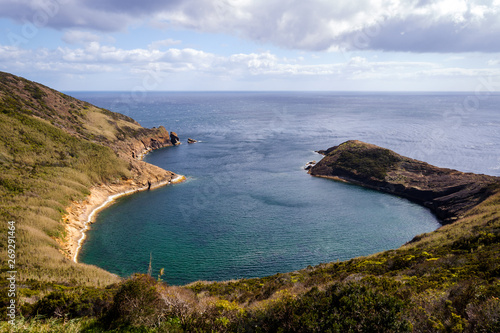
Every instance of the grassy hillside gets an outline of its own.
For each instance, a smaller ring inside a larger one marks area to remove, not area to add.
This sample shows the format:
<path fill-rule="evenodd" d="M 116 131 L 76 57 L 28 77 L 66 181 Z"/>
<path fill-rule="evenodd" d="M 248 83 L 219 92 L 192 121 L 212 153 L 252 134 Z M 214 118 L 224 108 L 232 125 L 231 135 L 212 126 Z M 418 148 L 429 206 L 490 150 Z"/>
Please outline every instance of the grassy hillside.
<path fill-rule="evenodd" d="M 64 225 L 60 222 L 66 208 L 71 201 L 81 200 L 88 194 L 90 186 L 100 182 L 117 181 L 130 175 L 125 162 L 117 158 L 116 154 L 109 148 L 98 144 L 76 138 L 46 121 L 4 109 L 0 116 L 0 138 L 3 144 L 0 148 L 0 212 L 2 219 L 2 238 L 6 236 L 6 221 L 16 221 L 17 246 L 16 250 L 17 260 L 16 265 L 21 274 L 21 279 L 52 280 L 55 276 L 60 281 L 92 279 L 94 284 L 97 277 L 80 277 L 81 273 L 76 267 L 70 268 L 59 251 L 56 240 L 64 238 Z M 1 243 L 3 251 L 7 241 L 3 238 Z M 103 276 L 109 274 L 98 272 Z"/>
<path fill-rule="evenodd" d="M 99 108 L 33 82 L 5 73 L 0 73 L 0 225 L 1 287 L 2 303 L 6 301 L 5 272 L 9 271 L 7 256 L 8 221 L 15 221 L 15 246 L 17 280 L 21 298 L 32 300 L 59 285 L 102 286 L 119 281 L 117 277 L 97 267 L 74 263 L 66 258 L 60 246 L 66 235 L 62 218 L 71 202 L 83 200 L 89 193 L 90 186 L 117 183 L 134 177 L 131 161 L 118 156 L 116 148 L 128 144 L 135 143 L 137 137 L 155 136 L 165 129 L 145 129 L 128 117 Z"/>
<path fill-rule="evenodd" d="M 168 286 L 161 276 L 137 275 L 123 281 L 104 271 L 87 265 L 73 263 L 64 256 L 58 242 L 65 235 L 61 219 L 69 202 L 86 197 L 90 186 L 103 182 L 113 183 L 133 176 L 134 168 L 115 152 L 118 147 L 123 148 L 130 138 L 141 134 L 146 130 L 128 118 L 102 110 L 23 79 L 3 74 L 0 78 L 0 169 L 1 257 L 6 258 L 7 220 L 16 221 L 18 285 L 22 306 L 18 308 L 18 322 L 15 328 L 4 322 L 0 323 L 0 332 L 251 332 L 500 332 L 500 192 L 493 188 L 489 197 L 465 213 L 456 221 L 433 232 L 415 237 L 413 241 L 397 249 L 341 262 L 327 263 L 297 271 L 261 278 L 219 282 L 198 282 L 182 287 Z M 353 155 L 345 155 L 340 161 L 343 167 L 354 172 L 366 172 L 374 179 L 385 179 L 396 161 L 385 150 L 371 155 L 363 155 L 363 162 Z M 5 272 L 10 269 L 2 259 L 2 304 L 7 302 Z"/>

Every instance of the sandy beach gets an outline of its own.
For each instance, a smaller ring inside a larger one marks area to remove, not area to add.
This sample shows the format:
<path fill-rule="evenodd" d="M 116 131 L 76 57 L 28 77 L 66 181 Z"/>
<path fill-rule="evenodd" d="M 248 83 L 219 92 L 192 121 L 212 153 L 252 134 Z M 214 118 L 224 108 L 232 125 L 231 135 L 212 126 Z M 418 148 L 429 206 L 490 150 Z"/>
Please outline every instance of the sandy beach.
<path fill-rule="evenodd" d="M 91 194 L 84 200 L 79 202 L 73 202 L 67 209 L 68 214 L 63 219 L 65 224 L 66 236 L 65 240 L 61 244 L 64 255 L 76 263 L 78 258 L 78 254 L 84 241 L 86 236 L 85 232 L 89 229 L 89 224 L 94 222 L 98 212 L 112 204 L 117 198 L 138 192 L 148 190 L 148 186 L 144 186 L 141 184 L 137 184 L 132 181 L 128 181 L 121 184 L 113 185 L 115 184 L 97 186 L 90 189 Z M 181 182 L 185 180 L 185 177 L 181 175 L 174 175 L 174 177 L 170 178 L 151 184 L 150 190 L 167 185 Z"/>

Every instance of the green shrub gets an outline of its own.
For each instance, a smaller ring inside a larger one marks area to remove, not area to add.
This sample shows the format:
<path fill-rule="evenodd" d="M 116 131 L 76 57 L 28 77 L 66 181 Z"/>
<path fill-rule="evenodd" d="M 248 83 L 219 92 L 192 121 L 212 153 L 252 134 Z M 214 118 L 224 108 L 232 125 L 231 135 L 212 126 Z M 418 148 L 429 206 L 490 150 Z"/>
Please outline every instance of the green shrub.
<path fill-rule="evenodd" d="M 32 83 L 28 81 L 26 81 L 26 85 L 25 83 L 24 89 L 29 92 L 34 99 L 38 100 L 42 100 L 43 96 L 44 97 L 48 95 L 39 88 L 39 87 Z"/>
<path fill-rule="evenodd" d="M 272 307 L 261 312 L 253 319 L 253 326 L 257 326 L 261 332 L 390 332 L 411 332 L 411 324 L 402 317 L 406 304 L 401 300 L 374 288 L 359 284 L 334 284 L 325 291 L 314 288 L 301 297 L 288 297 L 275 303 Z"/>
<path fill-rule="evenodd" d="M 32 315 L 36 316 L 62 318 L 97 317 L 101 316 L 111 305 L 112 297 L 112 291 L 107 289 L 84 288 L 86 289 L 64 290 L 54 291 L 43 298 L 34 305 Z"/>
<path fill-rule="evenodd" d="M 468 332 L 500 332 L 500 299 L 497 297 L 492 297 L 483 302 L 476 304 L 470 304 L 467 309 L 468 321 L 469 323 Z"/>
<path fill-rule="evenodd" d="M 110 328 L 126 327 L 130 326 L 135 327 L 155 327 L 159 325 L 163 316 L 163 303 L 158 288 L 158 282 L 148 275 L 139 274 L 132 277 L 120 285 L 119 289 L 113 299 L 112 305 L 103 318 L 103 323 Z"/>
<path fill-rule="evenodd" d="M 399 160 L 390 150 L 379 148 L 375 148 L 371 149 L 354 149 L 350 150 L 346 149 L 342 150 L 336 161 L 331 166 L 342 169 L 348 172 L 356 174 L 364 178 L 368 178 L 372 177 L 381 180 L 385 178 L 389 169 L 393 167 Z"/>

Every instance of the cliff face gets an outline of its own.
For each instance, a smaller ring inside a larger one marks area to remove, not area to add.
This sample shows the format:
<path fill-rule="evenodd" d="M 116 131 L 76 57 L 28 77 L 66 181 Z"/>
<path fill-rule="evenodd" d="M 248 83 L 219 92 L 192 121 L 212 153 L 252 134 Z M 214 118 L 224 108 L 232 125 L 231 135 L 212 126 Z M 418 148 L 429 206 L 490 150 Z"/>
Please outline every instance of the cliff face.
<path fill-rule="evenodd" d="M 149 182 L 156 183 L 164 181 L 174 177 L 174 173 L 142 161 L 143 156 L 150 151 L 170 146 L 174 146 L 171 141 L 169 132 L 162 126 L 158 128 L 147 129 L 139 134 L 122 141 L 116 141 L 111 146 L 120 158 L 127 161 L 135 182 L 141 185 L 145 185 Z"/>
<path fill-rule="evenodd" d="M 403 197 L 430 208 L 444 224 L 452 222 L 496 192 L 500 187 L 500 178 L 491 176 L 466 173 L 455 170 L 436 167 L 417 160 L 402 156 L 392 151 L 370 144 L 358 141 L 348 141 L 338 146 L 332 147 L 324 151 L 319 151 L 326 156 L 309 170 L 310 175 L 341 180 Z"/>

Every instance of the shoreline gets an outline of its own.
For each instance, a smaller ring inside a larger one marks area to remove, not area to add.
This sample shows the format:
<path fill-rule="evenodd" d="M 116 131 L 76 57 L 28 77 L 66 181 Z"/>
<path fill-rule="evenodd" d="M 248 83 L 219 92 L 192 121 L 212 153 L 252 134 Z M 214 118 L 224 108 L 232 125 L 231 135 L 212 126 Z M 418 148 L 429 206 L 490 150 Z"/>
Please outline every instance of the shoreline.
<path fill-rule="evenodd" d="M 74 263 L 78 263 L 78 255 L 81 249 L 86 236 L 86 232 L 89 228 L 89 224 L 93 223 L 98 213 L 105 208 L 111 205 L 118 198 L 138 192 L 148 190 L 148 186 L 137 185 L 130 181 L 119 185 L 103 185 L 91 188 L 89 196 L 81 202 L 74 202 L 71 206 L 67 208 L 68 214 L 63 218 L 67 235 L 61 245 L 65 256 L 72 260 Z M 186 178 L 182 175 L 175 175 L 174 177 L 152 184 L 150 188 L 151 190 L 168 185 L 183 182 Z"/>

